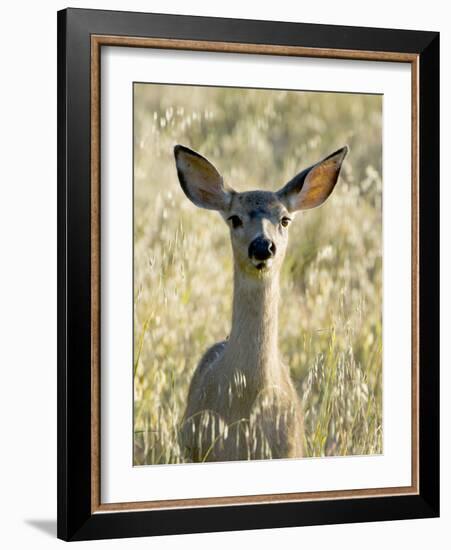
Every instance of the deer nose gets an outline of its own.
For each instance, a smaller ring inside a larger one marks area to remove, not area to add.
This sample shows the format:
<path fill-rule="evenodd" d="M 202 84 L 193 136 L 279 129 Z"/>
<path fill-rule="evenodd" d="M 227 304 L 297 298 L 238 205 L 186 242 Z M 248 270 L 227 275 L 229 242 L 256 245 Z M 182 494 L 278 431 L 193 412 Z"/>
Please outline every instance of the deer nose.
<path fill-rule="evenodd" d="M 258 237 L 253 240 L 249 246 L 248 253 L 249 258 L 253 258 L 257 260 L 262 261 L 266 260 L 275 255 L 276 247 L 274 243 L 270 240 L 263 237 Z"/>

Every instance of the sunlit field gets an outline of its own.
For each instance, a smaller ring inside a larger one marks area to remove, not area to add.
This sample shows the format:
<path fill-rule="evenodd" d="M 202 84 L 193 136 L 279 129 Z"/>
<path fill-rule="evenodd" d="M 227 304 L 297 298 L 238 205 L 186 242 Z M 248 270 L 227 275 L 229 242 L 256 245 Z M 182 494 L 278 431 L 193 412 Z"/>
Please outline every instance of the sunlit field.
<path fill-rule="evenodd" d="M 234 189 L 241 191 L 256 189 L 276 190 L 301 170 L 348 143 L 350 149 L 334 192 L 324 206 L 298 214 L 290 229 L 290 243 L 281 275 L 279 346 L 303 403 L 305 428 L 304 455 L 312 457 L 382 453 L 382 216 L 381 197 L 382 96 L 135 84 L 134 97 L 134 465 L 184 462 L 184 457 L 178 441 L 178 432 L 185 406 L 190 379 L 199 359 L 209 346 L 226 338 L 230 329 L 232 297 L 232 258 L 228 229 L 218 213 L 197 208 L 185 197 L 178 182 L 172 148 L 177 142 L 196 150 L 211 160 Z"/>

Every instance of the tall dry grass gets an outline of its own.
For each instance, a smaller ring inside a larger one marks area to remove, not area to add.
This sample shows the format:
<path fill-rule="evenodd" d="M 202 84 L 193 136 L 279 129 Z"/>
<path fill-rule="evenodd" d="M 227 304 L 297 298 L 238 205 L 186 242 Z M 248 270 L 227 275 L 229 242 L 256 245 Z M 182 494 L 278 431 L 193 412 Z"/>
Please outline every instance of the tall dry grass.
<path fill-rule="evenodd" d="M 330 200 L 321 208 L 300 214 L 290 228 L 290 243 L 281 278 L 279 346 L 304 404 L 306 456 L 369 454 L 382 453 L 382 356 L 381 297 L 382 275 L 381 146 L 382 100 L 380 96 L 134 84 L 134 340 L 134 464 L 182 463 L 183 455 L 178 443 L 178 431 L 192 372 L 206 348 L 227 336 L 230 326 L 232 287 L 232 260 L 227 227 L 216 213 L 196 209 L 183 195 L 176 176 L 172 150 L 175 143 L 182 143 L 209 157 L 236 190 L 277 189 L 300 170 L 347 143 L 352 150 L 345 161 L 340 181 Z"/>

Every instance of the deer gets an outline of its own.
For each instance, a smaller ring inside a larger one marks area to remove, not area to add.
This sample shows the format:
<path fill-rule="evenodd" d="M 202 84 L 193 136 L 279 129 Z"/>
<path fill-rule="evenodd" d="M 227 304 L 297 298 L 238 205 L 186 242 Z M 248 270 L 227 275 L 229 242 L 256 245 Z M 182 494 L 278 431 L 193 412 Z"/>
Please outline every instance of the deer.
<path fill-rule="evenodd" d="M 298 212 L 318 207 L 327 200 L 336 186 L 342 164 L 349 148 L 345 146 L 300 172 L 277 191 L 256 190 L 237 192 L 225 182 L 215 166 L 199 153 L 182 145 L 175 145 L 174 150 L 175 162 L 179 183 L 186 197 L 197 207 L 219 212 L 229 228 L 233 257 L 233 294 L 231 328 L 229 336 L 208 349 L 201 358 L 190 381 L 185 411 L 180 425 L 179 440 L 184 457 L 191 462 L 220 462 L 234 460 L 301 458 L 304 454 L 304 435 L 302 403 L 287 367 L 280 356 L 278 342 L 279 275 L 287 247 L 289 226 Z"/>

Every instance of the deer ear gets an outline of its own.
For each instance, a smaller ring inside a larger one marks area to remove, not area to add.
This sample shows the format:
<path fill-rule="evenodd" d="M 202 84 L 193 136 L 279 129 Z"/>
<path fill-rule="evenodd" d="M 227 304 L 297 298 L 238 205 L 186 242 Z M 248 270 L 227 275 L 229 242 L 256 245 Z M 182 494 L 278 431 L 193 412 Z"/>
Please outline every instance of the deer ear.
<path fill-rule="evenodd" d="M 182 188 L 187 197 L 198 207 L 214 210 L 226 210 L 230 204 L 232 196 L 233 190 L 225 186 L 222 177 L 213 165 L 205 158 L 196 152 L 188 148 L 181 145 L 175 145 L 174 150 L 175 160 L 179 181 Z"/>
<path fill-rule="evenodd" d="M 332 192 L 338 179 L 342 163 L 348 151 L 348 147 L 345 146 L 314 165 L 301 172 L 286 184 L 277 194 L 279 198 L 285 205 L 290 212 L 314 208 L 323 204 Z"/>

